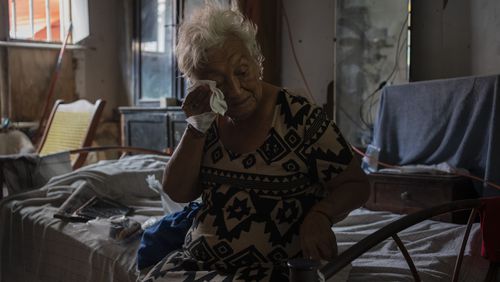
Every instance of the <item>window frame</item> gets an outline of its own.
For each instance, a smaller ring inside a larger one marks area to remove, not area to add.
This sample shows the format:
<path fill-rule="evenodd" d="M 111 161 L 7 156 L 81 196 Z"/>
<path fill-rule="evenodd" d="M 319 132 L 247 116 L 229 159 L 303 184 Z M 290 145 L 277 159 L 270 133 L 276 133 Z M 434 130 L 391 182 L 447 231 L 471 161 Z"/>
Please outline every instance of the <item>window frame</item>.
<path fill-rule="evenodd" d="M 164 97 L 157 99 L 147 99 L 143 98 L 142 87 L 142 74 L 141 76 L 142 66 L 141 33 L 142 32 L 141 17 L 141 2 L 149 0 L 134 0 L 133 5 L 134 10 L 133 19 L 132 51 L 133 53 L 133 81 L 134 85 L 133 89 L 134 95 L 134 105 L 140 107 L 159 107 L 167 104 L 162 101 L 166 101 L 166 98 L 173 98 L 180 102 L 184 95 L 184 88 L 185 82 L 177 66 L 177 62 L 174 55 L 171 60 L 172 73 L 172 82 L 171 89 L 172 97 Z M 183 16 L 184 8 L 184 0 L 166 0 L 169 1 L 173 1 L 172 6 L 174 32 L 171 49 L 173 50 L 177 42 L 178 28 Z"/>
<path fill-rule="evenodd" d="M 44 0 L 45 15 L 44 16 L 45 26 L 47 34 L 45 40 L 38 40 L 34 38 L 36 33 L 34 23 L 34 0 L 28 0 L 29 14 L 28 14 L 31 37 L 23 38 L 17 36 L 17 23 L 16 19 L 17 15 L 16 10 L 16 0 L 7 0 L 7 8 L 9 8 L 9 3 L 11 3 L 10 9 L 8 12 L 8 26 L 7 37 L 9 41 L 42 44 L 46 43 L 49 44 L 61 44 L 63 43 L 71 21 L 72 16 L 71 9 L 71 1 L 62 0 L 58 0 L 59 12 L 59 36 L 58 40 L 52 38 L 52 28 L 48 28 L 51 26 L 50 3 L 50 0 Z M 68 43 L 73 43 L 73 38 L 71 37 Z"/>

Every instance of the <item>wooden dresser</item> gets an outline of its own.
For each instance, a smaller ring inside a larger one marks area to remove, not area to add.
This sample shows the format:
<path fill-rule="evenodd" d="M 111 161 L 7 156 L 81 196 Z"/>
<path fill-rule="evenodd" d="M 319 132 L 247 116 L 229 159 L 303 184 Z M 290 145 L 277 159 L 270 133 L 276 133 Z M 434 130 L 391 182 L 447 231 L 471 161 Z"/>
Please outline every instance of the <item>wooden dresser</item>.
<path fill-rule="evenodd" d="M 153 108 L 137 107 L 120 107 L 122 135 L 122 145 L 146 148 L 162 151 L 171 151 L 178 144 L 187 125 L 184 112 L 178 107 L 157 107 Z"/>
<path fill-rule="evenodd" d="M 365 205 L 367 209 L 389 211 L 397 213 L 409 213 L 441 204 L 456 200 L 476 198 L 477 194 L 472 183 L 468 178 L 452 175 L 435 175 L 413 174 L 389 174 L 373 173 L 368 175 L 371 189 L 371 194 L 369 199 Z M 460 223 L 465 223 L 468 218 L 469 211 L 465 211 L 452 214 L 445 214 L 436 219 L 449 222 Z"/>

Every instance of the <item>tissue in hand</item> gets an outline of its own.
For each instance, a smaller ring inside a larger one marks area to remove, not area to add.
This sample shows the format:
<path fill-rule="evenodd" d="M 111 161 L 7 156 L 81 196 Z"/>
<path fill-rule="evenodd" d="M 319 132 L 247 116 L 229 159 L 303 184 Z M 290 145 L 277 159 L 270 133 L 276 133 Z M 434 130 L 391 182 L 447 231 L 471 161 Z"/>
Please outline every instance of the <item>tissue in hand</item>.
<path fill-rule="evenodd" d="M 227 110 L 227 104 L 225 100 L 222 91 L 216 87 L 216 82 L 209 80 L 198 80 L 192 85 L 187 89 L 188 94 L 185 99 L 198 87 L 201 85 L 208 85 L 212 93 L 210 99 L 210 106 L 212 111 L 203 113 L 199 115 L 191 116 L 185 120 L 199 131 L 205 133 L 209 128 L 212 122 L 216 119 L 217 114 L 224 115 Z"/>

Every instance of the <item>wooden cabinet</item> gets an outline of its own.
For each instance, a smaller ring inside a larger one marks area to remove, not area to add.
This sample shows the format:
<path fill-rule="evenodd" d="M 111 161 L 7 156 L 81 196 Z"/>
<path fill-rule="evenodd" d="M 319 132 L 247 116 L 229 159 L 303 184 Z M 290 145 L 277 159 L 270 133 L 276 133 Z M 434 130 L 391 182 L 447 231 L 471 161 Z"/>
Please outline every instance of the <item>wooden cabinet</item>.
<path fill-rule="evenodd" d="M 370 181 L 371 193 L 369 200 L 365 205 L 368 209 L 389 211 L 397 213 L 409 213 L 452 201 L 472 198 L 476 198 L 477 194 L 471 181 L 464 177 L 449 175 L 432 175 L 410 174 L 387 174 L 373 173 L 368 176 Z M 467 222 L 469 210 L 452 214 L 443 215 L 436 219 L 449 222 L 462 223 Z"/>
<path fill-rule="evenodd" d="M 168 151 L 173 149 L 178 144 L 187 125 L 184 112 L 178 107 L 156 108 L 126 107 L 120 107 L 122 134 L 122 145 L 146 148 L 162 151 Z"/>

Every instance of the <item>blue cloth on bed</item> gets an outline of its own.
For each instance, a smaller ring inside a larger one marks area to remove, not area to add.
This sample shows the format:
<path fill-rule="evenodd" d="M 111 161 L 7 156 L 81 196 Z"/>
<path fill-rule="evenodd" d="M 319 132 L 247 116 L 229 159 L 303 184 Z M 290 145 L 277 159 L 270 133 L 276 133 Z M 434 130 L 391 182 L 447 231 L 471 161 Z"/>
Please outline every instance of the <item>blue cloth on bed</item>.
<path fill-rule="evenodd" d="M 420 164 L 435 164 L 446 162 L 456 167 L 468 169 L 471 173 L 490 181 L 500 183 L 500 75 L 478 77 L 470 77 L 419 82 L 386 87 L 381 95 L 380 108 L 374 130 L 374 139 L 372 144 L 381 149 L 379 156 L 380 161 L 388 163 L 401 165 Z M 494 189 L 485 187 L 481 194 L 486 196 L 500 193 Z"/>
<path fill-rule="evenodd" d="M 188 230 L 191 226 L 195 216 L 201 205 L 197 202 L 192 202 L 181 211 L 167 215 L 144 231 L 138 251 L 137 256 L 137 266 L 139 270 L 143 269 L 156 264 L 170 252 L 181 248 L 184 242 L 185 236 Z"/>

